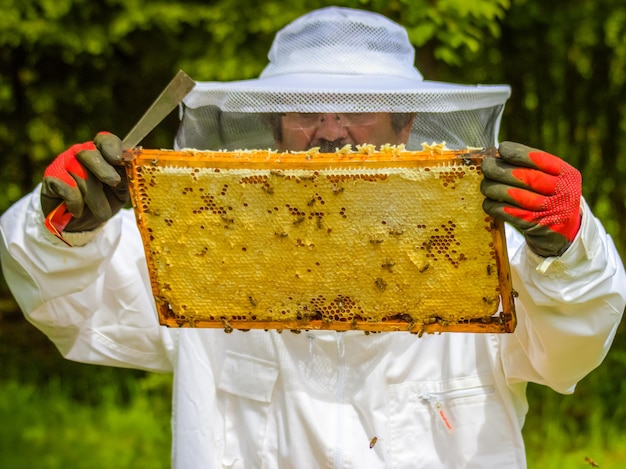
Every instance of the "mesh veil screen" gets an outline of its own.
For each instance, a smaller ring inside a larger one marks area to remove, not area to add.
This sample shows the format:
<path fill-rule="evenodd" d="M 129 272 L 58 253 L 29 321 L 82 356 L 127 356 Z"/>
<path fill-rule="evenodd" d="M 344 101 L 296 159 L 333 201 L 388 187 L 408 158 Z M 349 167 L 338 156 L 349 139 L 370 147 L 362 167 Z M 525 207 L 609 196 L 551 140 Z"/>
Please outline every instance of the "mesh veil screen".
<path fill-rule="evenodd" d="M 190 148 L 208 150 L 275 149 L 275 142 L 270 128 L 265 117 L 268 113 L 251 113 L 225 112 L 214 106 L 205 106 L 197 108 L 186 108 L 176 139 L 176 148 Z M 443 113 L 428 112 L 416 114 L 412 132 L 406 147 L 409 151 L 422 149 L 422 143 L 445 142 L 449 149 L 463 149 L 467 147 L 487 147 L 495 145 L 498 120 L 503 106 L 494 106 L 489 108 Z"/>

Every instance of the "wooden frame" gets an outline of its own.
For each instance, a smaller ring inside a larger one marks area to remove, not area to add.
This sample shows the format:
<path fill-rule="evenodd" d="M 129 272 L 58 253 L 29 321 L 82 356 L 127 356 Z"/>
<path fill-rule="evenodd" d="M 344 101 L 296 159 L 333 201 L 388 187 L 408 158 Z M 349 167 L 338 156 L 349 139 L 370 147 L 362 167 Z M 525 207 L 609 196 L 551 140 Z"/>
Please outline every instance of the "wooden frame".
<path fill-rule="evenodd" d="M 357 151 L 282 153 L 271 151 L 209 152 L 136 149 L 126 155 L 131 197 L 144 246 L 160 323 L 170 327 L 201 327 L 245 330 L 250 329 L 306 330 L 313 329 L 380 331 L 408 331 L 417 334 L 447 332 L 486 332 L 509 333 L 515 329 L 514 291 L 512 287 L 503 224 L 485 215 L 480 206 L 480 160 L 496 151 L 448 151 L 435 148 L 417 153 L 391 147 L 376 151 L 365 146 Z M 352 295 L 341 295 L 323 281 L 336 273 L 330 270 L 313 273 L 321 284 L 320 300 L 315 300 L 310 292 L 298 297 L 309 286 L 304 268 L 296 264 L 303 251 L 322 257 L 321 263 L 343 271 L 343 279 L 356 279 L 363 287 L 350 285 Z M 431 187 L 437 194 L 424 221 L 415 221 L 416 208 L 405 200 L 408 186 L 404 174 L 415 174 L 416 195 L 421 187 Z M 289 288 L 289 301 L 275 307 L 260 306 L 265 292 L 271 292 L 275 280 L 276 288 Z M 349 274 L 349 249 L 361 257 L 371 255 L 381 273 L 359 278 L 367 269 L 353 256 L 356 272 Z M 215 304 L 202 297 L 212 284 L 222 292 L 206 269 L 219 270 L 226 297 L 216 296 Z M 292 282 L 280 279 L 292 266 L 276 248 L 263 258 L 264 246 L 282 242 L 293 260 Z M 403 221 L 402 232 L 386 224 L 382 232 L 379 224 L 358 230 L 360 222 L 366 223 L 370 216 Z M 385 304 L 391 300 L 402 306 L 403 295 L 411 306 L 370 314 L 362 305 Z M 257 206 L 259 224 L 240 207 L 268 203 L 270 215 L 263 215 Z M 460 295 L 471 312 L 456 313 L 443 305 Z M 393 264 L 377 253 L 384 240 L 401 260 Z M 347 231 L 362 237 L 366 230 L 378 233 L 375 238 L 349 245 Z M 343 212 L 335 210 L 332 216 L 318 209 L 325 199 L 328 206 L 341 199 Z M 431 281 L 414 286 L 422 292 L 418 300 L 410 297 L 414 289 L 405 287 L 428 275 Z M 219 251 L 233 268 L 208 260 L 215 252 Z M 451 237 L 458 246 L 479 246 L 470 253 L 458 253 L 451 245 Z M 230 180 L 229 193 L 239 191 L 233 200 L 216 186 Z M 250 270 L 259 273 L 263 285 L 256 290 L 254 280 L 248 279 Z M 232 236 L 239 229 L 233 251 L 220 238 Z M 262 223 L 275 235 L 259 242 Z M 383 203 L 375 203 L 363 212 L 364 199 L 376 200 L 377 190 Z M 254 261 L 263 265 L 255 269 L 243 261 L 254 254 L 260 256 Z M 439 215 L 454 212 L 454 222 L 440 222 Z M 346 213 L 361 213 L 360 218 L 345 221 Z M 252 253 L 240 247 L 248 235 Z M 429 239 L 442 244 L 437 255 Z M 354 192 L 361 198 L 350 199 L 345 195 Z M 332 251 L 343 261 L 332 262 Z M 278 312 L 282 308 L 288 311 L 283 320 Z M 211 240 L 213 249 L 202 243 Z M 199 207 L 199 201 L 212 201 Z M 291 196 L 296 202 L 284 203 Z M 449 234 L 434 234 L 441 229 Z M 373 304 L 379 294 L 381 301 Z"/>

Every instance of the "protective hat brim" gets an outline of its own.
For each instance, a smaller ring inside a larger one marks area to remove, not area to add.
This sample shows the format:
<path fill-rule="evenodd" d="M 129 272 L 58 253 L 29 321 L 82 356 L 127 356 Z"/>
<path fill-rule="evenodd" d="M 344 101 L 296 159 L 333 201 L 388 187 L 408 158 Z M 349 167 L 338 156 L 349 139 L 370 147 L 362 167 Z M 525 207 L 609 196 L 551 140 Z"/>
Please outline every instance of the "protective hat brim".
<path fill-rule="evenodd" d="M 184 104 L 189 107 L 216 106 L 224 112 L 415 112 L 446 112 L 478 109 L 501 105 L 509 98 L 512 89 L 507 85 L 466 85 L 424 80 L 416 80 L 391 75 L 303 74 L 278 75 L 255 79 L 226 82 L 197 82 L 196 88 L 184 99 Z"/>

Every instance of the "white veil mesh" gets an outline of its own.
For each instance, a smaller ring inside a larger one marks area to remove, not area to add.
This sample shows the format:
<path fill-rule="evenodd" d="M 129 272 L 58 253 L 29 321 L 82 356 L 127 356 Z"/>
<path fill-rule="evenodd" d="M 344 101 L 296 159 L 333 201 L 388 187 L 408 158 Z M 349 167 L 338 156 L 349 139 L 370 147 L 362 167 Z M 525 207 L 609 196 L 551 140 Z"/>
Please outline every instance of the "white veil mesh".
<path fill-rule="evenodd" d="M 510 94 L 510 87 L 505 85 L 461 85 L 424 80 L 414 65 L 414 51 L 405 29 L 382 15 L 370 12 L 338 7 L 329 7 L 316 10 L 295 20 L 277 33 L 269 53 L 269 63 L 258 79 L 227 82 L 199 82 L 183 102 L 181 122 L 175 141 L 175 148 L 191 148 L 211 150 L 263 149 L 276 147 L 270 117 L 289 112 L 312 113 L 365 113 L 369 112 L 414 113 L 415 117 L 407 149 L 420 149 L 422 142 L 446 142 L 448 149 L 495 146 L 504 105 Z"/>

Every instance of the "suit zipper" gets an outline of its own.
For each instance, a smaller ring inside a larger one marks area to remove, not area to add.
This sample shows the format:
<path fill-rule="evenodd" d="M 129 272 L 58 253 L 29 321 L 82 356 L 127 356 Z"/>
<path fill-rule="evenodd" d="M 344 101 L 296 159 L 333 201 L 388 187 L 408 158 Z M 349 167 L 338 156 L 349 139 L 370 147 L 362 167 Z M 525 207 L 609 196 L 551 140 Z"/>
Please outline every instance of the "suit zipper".
<path fill-rule="evenodd" d="M 440 392 L 420 393 L 418 396 L 419 399 L 430 404 L 431 408 L 438 417 L 441 424 L 448 432 L 454 431 L 455 423 L 452 419 L 448 404 L 453 400 L 488 394 L 492 394 L 495 390 L 495 386 L 482 386 L 465 389 L 461 389 Z"/>
<path fill-rule="evenodd" d="M 344 464 L 344 436 L 345 432 L 344 427 L 345 417 L 344 419 L 345 407 L 344 403 L 345 397 L 345 365 L 343 333 L 338 332 L 337 344 L 338 360 L 336 400 L 335 404 L 336 408 L 336 421 L 335 425 L 336 431 L 336 444 L 334 454 L 334 459 L 333 464 L 336 469 L 342 468 Z"/>

